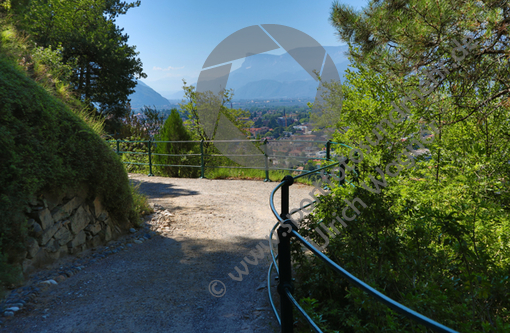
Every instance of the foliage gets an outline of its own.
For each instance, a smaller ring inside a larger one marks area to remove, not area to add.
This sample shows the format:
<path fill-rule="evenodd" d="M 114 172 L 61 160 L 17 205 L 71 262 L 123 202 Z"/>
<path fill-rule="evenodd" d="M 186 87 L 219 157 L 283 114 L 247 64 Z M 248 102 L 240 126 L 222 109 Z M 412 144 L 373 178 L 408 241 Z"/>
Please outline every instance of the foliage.
<path fill-rule="evenodd" d="M 156 147 L 154 159 L 157 164 L 162 164 L 156 168 L 164 175 L 172 177 L 186 177 L 190 178 L 199 176 L 200 168 L 195 168 L 177 167 L 174 165 L 201 165 L 198 156 L 167 156 L 171 155 L 188 154 L 199 153 L 198 146 L 195 142 L 174 142 L 177 141 L 192 141 L 192 136 L 185 127 L 181 118 L 177 110 L 173 108 L 170 115 L 166 120 L 157 138 Z M 160 142 L 162 141 L 175 141 L 173 142 Z"/>
<path fill-rule="evenodd" d="M 147 197 L 139 191 L 140 184 L 135 185 L 130 183 L 131 194 L 133 198 L 133 210 L 136 212 L 137 216 L 142 216 L 150 214 L 154 212 L 153 208 L 149 204 Z M 139 228 L 142 224 L 142 219 L 138 219 L 133 221 Z"/>
<path fill-rule="evenodd" d="M 185 94 L 185 98 L 180 105 L 180 109 L 187 120 L 184 123 L 189 130 L 194 140 L 203 140 L 203 145 L 204 153 L 209 156 L 203 161 L 207 165 L 223 166 L 232 165 L 233 161 L 223 156 L 214 156 L 222 154 L 210 140 L 221 139 L 219 135 L 224 135 L 227 133 L 219 133 L 217 130 L 219 123 L 221 117 L 225 117 L 227 121 L 231 122 L 240 131 L 240 135 L 243 139 L 248 137 L 247 129 L 253 125 L 253 121 L 248 120 L 250 115 L 249 111 L 238 109 L 227 108 L 225 105 L 231 102 L 233 95 L 232 90 L 225 90 L 221 96 L 216 96 L 209 92 L 200 93 L 196 91 L 195 87 L 191 85 L 187 87 L 185 79 L 183 87 Z M 213 106 L 211 110 L 218 109 L 217 118 L 211 118 L 217 113 L 213 112 L 199 113 L 197 109 L 198 100 L 203 105 Z"/>
<path fill-rule="evenodd" d="M 11 24 L 4 18 L 0 18 L 0 52 L 6 61 L 8 61 L 14 66 L 25 72 L 28 76 L 44 88 L 48 93 L 64 102 L 78 117 L 94 130 L 97 135 L 103 135 L 104 120 L 100 119 L 75 97 L 68 81 L 69 75 L 71 75 L 71 67 L 62 62 L 62 57 L 61 46 L 54 49 L 50 47 L 46 48 L 38 47 L 26 36 L 21 33 Z"/>
<path fill-rule="evenodd" d="M 77 95 L 93 109 L 94 105 L 99 105 L 101 113 L 116 118 L 124 116 L 128 110 L 129 95 L 134 92 L 136 84 L 135 78 L 145 77 L 140 59 L 136 58 L 135 47 L 127 45 L 128 36 L 122 33 L 122 29 L 115 25 L 115 21 L 118 16 L 126 13 L 128 9 L 139 6 L 141 1 L 130 3 L 118 0 L 81 0 L 77 1 L 39 0 L 31 0 L 20 14 L 16 16 L 20 28 L 27 32 L 37 44 L 46 48 L 51 46 L 55 48 L 60 47 L 63 63 L 72 67 L 72 73 L 70 81 Z"/>

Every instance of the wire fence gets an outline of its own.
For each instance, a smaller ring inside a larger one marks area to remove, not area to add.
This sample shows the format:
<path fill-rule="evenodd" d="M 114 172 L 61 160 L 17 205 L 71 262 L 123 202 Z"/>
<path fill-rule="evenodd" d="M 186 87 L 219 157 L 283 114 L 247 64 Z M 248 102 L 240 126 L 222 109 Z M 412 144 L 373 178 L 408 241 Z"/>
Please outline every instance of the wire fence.
<path fill-rule="evenodd" d="M 184 141 L 129 140 L 128 140 L 106 140 L 108 144 L 121 158 L 129 172 L 147 172 L 149 176 L 154 176 L 155 172 L 165 175 L 171 174 L 176 175 L 178 170 L 183 171 L 189 170 L 186 175 L 190 177 L 198 176 L 205 179 L 207 169 L 244 169 L 263 170 L 265 176 L 264 181 L 270 181 L 269 175 L 271 171 L 291 172 L 296 175 L 315 169 L 335 155 L 332 146 L 343 144 L 329 141 L 293 140 L 218 140 Z M 237 149 L 228 150 L 236 153 L 223 154 L 214 147 L 221 144 L 238 145 Z M 245 166 L 237 162 L 241 159 L 248 160 L 254 158 L 264 162 L 257 165 Z M 252 143 L 256 148 L 256 154 L 249 154 L 244 151 L 254 152 L 245 148 L 247 143 Z M 165 153 L 174 148 L 181 153 Z M 165 144 L 174 147 L 167 149 L 161 149 Z"/>

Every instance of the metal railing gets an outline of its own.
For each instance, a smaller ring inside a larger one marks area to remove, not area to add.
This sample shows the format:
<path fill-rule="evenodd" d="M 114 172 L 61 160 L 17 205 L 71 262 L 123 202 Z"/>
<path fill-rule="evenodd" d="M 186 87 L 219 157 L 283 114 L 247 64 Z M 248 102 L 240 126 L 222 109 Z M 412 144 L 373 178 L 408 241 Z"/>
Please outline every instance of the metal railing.
<path fill-rule="evenodd" d="M 299 210 L 293 212 L 289 216 L 289 189 L 295 179 L 337 166 L 341 163 L 337 162 L 310 172 L 293 177 L 287 176 L 275 187 L 270 196 L 270 207 L 278 221 L 271 230 L 269 242 L 270 252 L 273 259 L 268 271 L 268 292 L 271 305 L 277 319 L 281 326 L 281 333 L 292 333 L 294 325 L 293 310 L 294 305 L 316 332 L 323 332 L 298 303 L 292 295 L 294 289 L 292 281 L 290 239 L 292 237 L 303 245 L 349 282 L 390 308 L 416 322 L 438 332 L 454 333 L 455 331 L 441 324 L 406 307 L 383 294 L 362 281 L 334 262 L 315 247 L 298 233 L 298 227 L 292 223 L 290 216 Z M 273 268 L 277 271 L 279 282 L 277 288 L 280 298 L 280 316 L 278 313 L 272 299 L 271 292 L 271 273 Z M 281 188 L 281 210 L 278 214 L 274 204 L 275 192 Z M 278 256 L 274 254 L 272 237 L 277 226 L 278 244 Z"/>
<path fill-rule="evenodd" d="M 265 171 L 265 177 L 264 181 L 270 181 L 269 176 L 269 171 L 273 170 L 299 172 L 306 172 L 306 170 L 295 169 L 274 167 L 270 165 L 270 161 L 276 159 L 285 159 L 289 158 L 309 160 L 317 160 L 330 161 L 331 157 L 331 149 L 332 145 L 340 143 L 330 141 L 313 141 L 303 140 L 275 141 L 281 143 L 297 143 L 324 144 L 325 152 L 325 157 L 298 156 L 272 155 L 268 153 L 268 145 L 273 141 L 263 140 L 212 140 L 190 141 L 168 141 L 146 140 L 106 140 L 107 143 L 115 143 L 115 150 L 118 155 L 127 154 L 148 156 L 148 162 L 141 162 L 123 161 L 124 164 L 145 166 L 149 166 L 149 171 L 148 176 L 154 176 L 153 171 L 153 167 L 200 168 L 200 178 L 205 178 L 205 169 L 211 168 L 248 169 L 256 169 Z M 224 142 L 237 143 L 251 142 L 260 144 L 260 154 L 255 155 L 239 154 L 206 154 L 204 147 L 204 143 L 222 143 Z M 265 161 L 264 167 L 246 167 L 238 165 L 210 165 L 206 163 L 206 158 L 211 157 L 246 157 L 249 156 L 263 156 Z M 199 149 L 200 153 L 186 154 L 165 154 L 153 152 L 158 143 L 171 143 L 175 144 L 192 143 L 199 144 Z M 153 156 L 185 157 L 200 156 L 200 165 L 159 164 L 153 162 Z M 133 151 L 127 151 L 121 150 L 121 143 L 143 143 L 147 148 L 145 152 Z"/>

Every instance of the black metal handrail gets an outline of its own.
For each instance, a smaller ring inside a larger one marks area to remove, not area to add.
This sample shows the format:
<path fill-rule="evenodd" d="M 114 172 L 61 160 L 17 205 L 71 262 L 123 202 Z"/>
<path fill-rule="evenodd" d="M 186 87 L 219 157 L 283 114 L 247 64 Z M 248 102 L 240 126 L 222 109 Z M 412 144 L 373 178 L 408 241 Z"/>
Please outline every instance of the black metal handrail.
<path fill-rule="evenodd" d="M 272 307 L 276 317 L 280 324 L 282 333 L 293 333 L 293 306 L 295 306 L 311 326 L 317 332 L 322 332 L 320 328 L 313 321 L 299 305 L 292 295 L 293 289 L 291 270 L 291 263 L 290 240 L 292 236 L 348 281 L 368 294 L 392 309 L 400 313 L 414 321 L 438 332 L 456 333 L 456 331 L 412 310 L 388 297 L 362 281 L 334 262 L 311 244 L 302 236 L 298 232 L 298 228 L 290 218 L 289 211 L 289 187 L 293 184 L 295 179 L 306 176 L 339 165 L 339 161 L 308 173 L 299 175 L 295 177 L 287 176 L 275 187 L 270 196 L 270 206 L 273 213 L 278 221 L 271 231 L 269 241 L 270 251 L 273 261 L 270 265 L 268 273 L 268 291 Z M 274 266 L 279 278 L 278 291 L 280 298 L 280 308 L 281 316 L 279 316 L 272 301 L 270 276 Z M 281 213 L 277 211 L 274 204 L 274 197 L 277 190 L 281 189 Z M 275 230 L 278 225 L 278 255 L 274 256 L 272 237 Z"/>

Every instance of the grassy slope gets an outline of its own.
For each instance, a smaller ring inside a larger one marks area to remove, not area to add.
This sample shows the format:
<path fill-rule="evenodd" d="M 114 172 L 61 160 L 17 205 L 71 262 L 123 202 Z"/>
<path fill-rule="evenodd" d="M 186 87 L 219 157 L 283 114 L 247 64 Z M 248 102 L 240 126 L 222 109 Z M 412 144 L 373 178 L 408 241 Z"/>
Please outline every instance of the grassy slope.
<path fill-rule="evenodd" d="M 42 190 L 63 191 L 82 183 L 88 183 L 91 197 L 99 195 L 104 199 L 104 204 L 117 224 L 124 228 L 137 219 L 133 204 L 133 199 L 126 172 L 118 157 L 110 149 L 98 134 L 98 126 L 94 129 L 85 123 L 83 115 L 79 116 L 60 100 L 51 94 L 51 90 L 34 81 L 23 67 L 18 65 L 20 61 L 9 50 L 22 50 L 29 53 L 30 49 L 18 43 L 17 47 L 6 50 L 5 43 L 0 48 L 0 284 L 11 284 L 19 278 L 19 262 L 24 254 L 26 232 L 24 210 L 29 198 Z M 88 123 L 95 125 L 90 118 Z"/>

